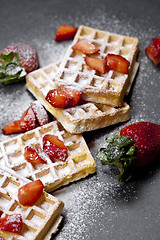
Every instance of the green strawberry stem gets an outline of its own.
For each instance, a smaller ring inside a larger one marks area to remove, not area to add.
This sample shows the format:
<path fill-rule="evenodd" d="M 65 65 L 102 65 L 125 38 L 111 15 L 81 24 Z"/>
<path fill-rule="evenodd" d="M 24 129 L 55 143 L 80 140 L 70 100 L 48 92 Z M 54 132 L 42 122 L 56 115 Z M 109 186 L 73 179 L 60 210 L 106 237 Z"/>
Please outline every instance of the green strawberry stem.
<path fill-rule="evenodd" d="M 0 54 L 0 83 L 9 84 L 22 81 L 26 78 L 25 77 L 26 73 L 23 67 L 21 67 L 19 59 L 18 53 L 11 52 L 8 52 Z"/>
<path fill-rule="evenodd" d="M 103 165 L 113 165 L 117 167 L 119 171 L 119 175 L 117 177 L 119 181 L 128 181 L 132 176 L 133 169 L 133 165 L 135 158 L 135 153 L 137 149 L 137 147 L 131 144 L 135 141 L 131 138 L 126 136 L 120 135 L 120 132 L 118 132 L 113 135 L 112 135 L 106 140 L 107 144 L 106 148 L 101 148 L 97 156 L 101 161 Z"/>

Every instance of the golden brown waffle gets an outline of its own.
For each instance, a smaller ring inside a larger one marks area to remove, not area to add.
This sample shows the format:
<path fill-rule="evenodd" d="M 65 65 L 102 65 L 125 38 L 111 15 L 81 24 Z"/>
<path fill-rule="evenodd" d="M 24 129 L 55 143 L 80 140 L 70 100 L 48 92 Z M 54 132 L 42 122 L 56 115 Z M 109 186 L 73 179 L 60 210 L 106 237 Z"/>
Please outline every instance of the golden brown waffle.
<path fill-rule="evenodd" d="M 52 107 L 45 99 L 46 94 L 47 95 L 48 91 L 57 87 L 57 85 L 54 79 L 60 63 L 54 63 L 35 71 L 27 75 L 26 80 L 26 85 L 29 90 L 45 107 L 64 127 L 67 131 L 73 134 L 83 133 L 84 132 L 102 128 L 114 124 L 121 122 L 127 121 L 129 119 L 129 115 L 130 107 L 125 103 L 120 107 L 116 108 L 102 104 L 98 104 L 89 102 L 82 105 L 75 106 L 71 108 L 67 109 L 57 108 Z M 135 65 L 134 73 L 136 73 L 138 65 Z M 132 79 L 133 81 L 133 76 Z"/>
<path fill-rule="evenodd" d="M 133 69 L 136 60 L 138 49 L 138 39 L 130 37 L 103 31 L 97 29 L 91 28 L 84 26 L 80 26 L 74 39 L 72 44 L 68 49 L 59 67 L 55 77 L 56 84 L 71 85 L 83 92 L 82 97 L 83 100 L 99 103 L 110 105 L 116 107 L 121 106 L 129 84 Z M 99 55 L 104 58 L 109 53 L 117 54 L 122 56 L 127 59 L 130 63 L 129 74 L 124 74 L 116 72 L 112 70 L 109 71 L 105 74 L 101 74 L 91 69 L 85 64 L 84 57 L 85 55 L 78 51 L 71 48 L 79 39 L 86 39 L 95 45 L 100 49 L 100 52 L 95 55 Z"/>
<path fill-rule="evenodd" d="M 26 179 L 25 181 L 20 178 L 14 176 L 10 173 L 8 169 L 2 167 L 0 170 L 0 207 L 5 217 L 5 214 L 11 215 L 14 214 L 21 214 L 23 221 L 23 226 L 22 230 L 20 234 L 13 233 L 5 231 L 0 231 L 0 237 L 2 237 L 6 240 L 38 240 L 51 239 L 47 232 L 56 231 L 61 219 L 60 215 L 63 208 L 63 203 L 59 200 L 53 196 L 49 194 L 44 191 L 41 196 L 41 198 L 37 201 L 35 205 L 31 207 L 25 207 L 20 204 L 18 198 L 18 189 L 26 183 Z"/>
<path fill-rule="evenodd" d="M 11 169 L 17 174 L 31 180 L 35 180 L 39 179 L 43 182 L 46 191 L 51 191 L 56 189 L 71 182 L 78 180 L 85 177 L 90 174 L 96 172 L 96 165 L 93 159 L 82 135 L 73 135 L 69 133 L 63 128 L 59 122 L 55 121 L 50 123 L 32 130 L 0 143 L 0 166 L 6 166 Z M 42 137 L 47 134 L 53 134 L 57 136 L 60 140 L 64 141 L 65 146 L 68 148 L 68 157 L 66 161 L 52 162 L 48 156 L 44 154 L 47 164 L 41 164 L 33 165 L 24 159 L 24 148 L 31 145 L 42 149 Z"/>

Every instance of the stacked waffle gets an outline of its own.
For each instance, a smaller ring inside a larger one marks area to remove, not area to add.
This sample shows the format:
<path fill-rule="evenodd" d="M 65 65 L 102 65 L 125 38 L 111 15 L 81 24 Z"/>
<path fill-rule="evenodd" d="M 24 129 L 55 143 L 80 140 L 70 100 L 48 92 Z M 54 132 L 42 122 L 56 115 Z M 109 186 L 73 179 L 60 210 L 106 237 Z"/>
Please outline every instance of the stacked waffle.
<path fill-rule="evenodd" d="M 71 45 L 68 49 L 61 63 L 53 64 L 33 72 L 27 75 L 27 87 L 32 93 L 45 107 L 64 127 L 68 132 L 76 134 L 97 129 L 111 125 L 116 123 L 125 121 L 129 119 L 129 106 L 123 102 L 124 96 L 128 93 L 135 76 L 138 69 L 138 64 L 136 60 L 138 49 L 138 39 L 102 31 L 84 26 L 80 26 L 74 39 Z M 102 57 L 110 53 L 121 55 L 129 61 L 130 65 L 128 74 L 119 73 L 112 70 L 107 71 L 105 74 L 101 74 L 87 66 L 84 60 L 84 55 L 79 51 L 73 49 L 72 46 L 80 39 L 86 39 L 100 49 L 99 53 Z M 49 90 L 56 88 L 61 85 L 71 86 L 82 91 L 82 99 L 88 102 L 66 109 L 61 109 L 55 108 L 48 103 L 45 98 Z"/>

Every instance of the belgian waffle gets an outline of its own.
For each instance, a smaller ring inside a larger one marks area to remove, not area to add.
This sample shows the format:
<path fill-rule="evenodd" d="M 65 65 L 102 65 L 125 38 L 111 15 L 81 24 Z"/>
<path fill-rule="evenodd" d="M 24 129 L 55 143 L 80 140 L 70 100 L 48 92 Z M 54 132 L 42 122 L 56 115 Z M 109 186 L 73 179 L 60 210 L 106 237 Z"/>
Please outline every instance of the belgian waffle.
<path fill-rule="evenodd" d="M 61 219 L 60 215 L 63 208 L 63 203 L 59 200 L 53 196 L 49 194 L 44 191 L 39 199 L 34 206 L 30 207 L 25 207 L 20 204 L 17 196 L 19 187 L 23 186 L 27 181 L 17 177 L 13 176 L 7 169 L 2 167 L 0 170 L 0 208 L 3 213 L 2 218 L 5 214 L 9 215 L 16 214 L 21 214 L 23 221 L 23 226 L 22 230 L 20 234 L 13 233 L 5 231 L 0 231 L 0 238 L 7 240 L 49 240 L 50 236 L 48 235 L 48 231 L 56 231 Z"/>
<path fill-rule="evenodd" d="M 120 107 L 116 108 L 102 104 L 93 103 L 89 102 L 81 105 L 78 105 L 68 109 L 56 108 L 52 107 L 45 99 L 46 94 L 47 95 L 48 91 L 57 87 L 57 83 L 55 80 L 55 75 L 58 70 L 60 63 L 54 63 L 42 68 L 37 70 L 31 73 L 26 76 L 26 85 L 28 89 L 41 103 L 64 127 L 67 131 L 73 134 L 77 134 L 109 126 L 110 125 L 129 120 L 129 115 L 130 107 L 125 103 Z M 134 74 L 136 73 L 137 69 L 137 65 L 135 65 Z M 133 74 L 131 79 L 133 82 Z"/>
<path fill-rule="evenodd" d="M 5 166 L 13 170 L 17 174 L 31 180 L 35 180 L 39 179 L 43 182 L 46 191 L 53 191 L 59 187 L 80 179 L 85 177 L 91 173 L 94 173 L 96 170 L 96 165 L 93 159 L 82 135 L 73 135 L 69 133 L 63 128 L 59 122 L 55 121 L 37 128 L 0 143 L 0 165 Z M 42 150 L 42 139 L 45 134 L 52 134 L 56 135 L 59 139 L 63 141 L 68 150 L 68 157 L 66 161 L 62 161 L 52 162 L 48 156 L 44 154 L 47 164 L 41 164 L 33 165 L 24 159 L 24 148 L 31 145 L 37 147 Z"/>
<path fill-rule="evenodd" d="M 110 105 L 116 107 L 121 106 L 128 87 L 133 70 L 134 64 L 135 64 L 138 51 L 138 39 L 136 38 L 125 36 L 103 31 L 96 29 L 84 26 L 80 26 L 74 39 L 72 44 L 68 49 L 60 65 L 56 74 L 55 79 L 56 83 L 60 85 L 71 85 L 78 89 L 82 90 L 82 99 L 88 101 Z M 127 59 L 130 63 L 129 74 L 124 74 L 116 72 L 112 70 L 109 71 L 105 74 L 101 74 L 91 69 L 85 64 L 84 57 L 85 55 L 78 51 L 71 48 L 79 39 L 87 39 L 101 50 L 95 56 L 99 55 L 103 58 L 109 53 L 117 54 Z"/>

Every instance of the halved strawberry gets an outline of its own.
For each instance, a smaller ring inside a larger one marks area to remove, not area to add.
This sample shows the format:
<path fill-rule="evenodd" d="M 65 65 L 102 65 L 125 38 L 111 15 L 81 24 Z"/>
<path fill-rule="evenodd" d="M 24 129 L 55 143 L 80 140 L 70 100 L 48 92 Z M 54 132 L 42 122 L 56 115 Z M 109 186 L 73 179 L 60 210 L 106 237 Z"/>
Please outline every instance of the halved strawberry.
<path fill-rule="evenodd" d="M 124 74 L 128 74 L 129 65 L 130 65 L 129 61 L 123 57 L 119 55 L 113 54 L 107 54 L 106 58 L 107 62 L 107 65 L 108 69 L 116 71 Z"/>
<path fill-rule="evenodd" d="M 148 57 L 154 64 L 156 67 L 160 62 L 160 52 L 159 47 L 157 47 L 153 44 L 149 45 L 148 48 L 147 46 L 145 50 L 146 54 Z"/>
<path fill-rule="evenodd" d="M 49 119 L 48 113 L 47 112 L 44 107 L 43 107 L 39 101 L 35 101 L 30 104 L 30 105 L 35 115 L 36 119 L 41 127 L 43 125 L 49 123 L 50 120 Z"/>
<path fill-rule="evenodd" d="M 24 67 L 24 68 L 26 71 L 28 73 L 32 71 L 37 69 L 38 67 L 38 55 L 35 49 L 34 49 L 28 44 L 24 42 L 18 42 L 20 43 L 15 43 L 11 45 L 8 46 L 1 51 L 1 53 L 9 52 L 13 51 L 18 53 L 21 66 Z"/>
<path fill-rule="evenodd" d="M 31 146 L 26 146 L 24 150 L 24 157 L 27 162 L 34 164 L 40 164 L 38 163 L 46 164 L 46 162 L 39 154 L 39 152 L 35 147 Z"/>
<path fill-rule="evenodd" d="M 100 51 L 100 49 L 90 42 L 88 40 L 84 39 L 79 39 L 72 47 L 72 49 L 78 50 L 82 52 L 87 55 L 87 54 L 91 54 L 96 53 Z"/>
<path fill-rule="evenodd" d="M 57 108 L 63 108 L 68 105 L 70 98 L 69 100 L 69 95 L 64 91 L 60 88 L 58 88 L 56 89 L 50 90 L 47 94 L 45 99 L 54 107 Z"/>
<path fill-rule="evenodd" d="M 13 215 L 8 215 L 2 218 L 0 218 L 0 230 L 2 231 L 6 231 L 14 233 L 18 233 L 19 234 L 21 232 L 23 225 L 22 217 L 21 214 L 11 214 Z"/>
<path fill-rule="evenodd" d="M 67 159 L 68 155 L 68 150 L 63 141 L 61 141 L 58 137 L 54 135 L 46 134 L 43 138 L 43 150 L 50 158 L 52 162 L 53 160 L 53 162 L 57 159 L 63 161 L 65 161 Z"/>
<path fill-rule="evenodd" d="M 99 58 L 86 56 L 85 59 L 86 64 L 92 69 L 93 69 L 103 74 L 105 74 L 107 69 L 107 60 L 105 59 L 101 59 Z"/>
<path fill-rule="evenodd" d="M 18 189 L 18 197 L 20 204 L 22 204 L 24 206 L 33 206 L 38 200 L 41 196 L 44 188 L 43 182 L 42 184 L 41 180 L 37 180 L 26 184 L 25 185 Z"/>
<path fill-rule="evenodd" d="M 53 107 L 58 108 L 68 108 L 74 106 L 80 99 L 81 95 L 81 91 L 71 88 L 63 86 L 61 86 L 56 89 L 51 90 L 47 93 L 46 98 L 46 99 Z"/>
<path fill-rule="evenodd" d="M 82 93 L 81 91 L 73 88 L 63 86 L 59 87 L 69 95 L 69 100 L 65 107 L 66 108 L 72 107 L 73 106 L 77 104 L 80 100 Z"/>
<path fill-rule="evenodd" d="M 58 41 L 62 41 L 69 40 L 73 39 L 77 31 L 77 28 L 76 27 L 64 24 L 62 24 L 58 29 L 56 33 L 56 35 L 55 40 Z"/>
<path fill-rule="evenodd" d="M 16 121 L 11 122 L 4 127 L 3 126 L 2 130 L 4 134 L 9 134 L 20 133 L 24 132 L 24 129 L 22 129 L 20 124 L 20 120 L 16 120 Z"/>
<path fill-rule="evenodd" d="M 31 107 L 29 107 L 23 114 L 20 120 L 20 127 L 25 131 L 31 130 L 35 128 L 36 120 L 35 115 Z"/>

